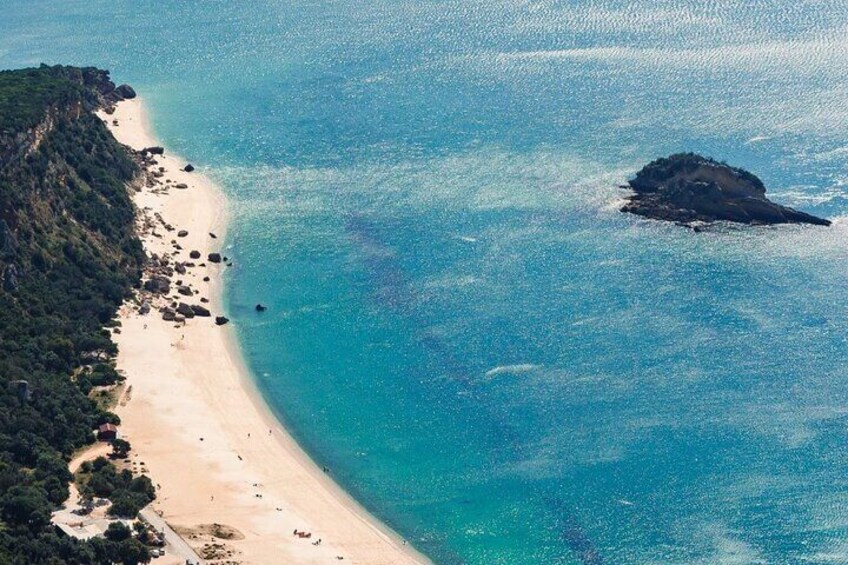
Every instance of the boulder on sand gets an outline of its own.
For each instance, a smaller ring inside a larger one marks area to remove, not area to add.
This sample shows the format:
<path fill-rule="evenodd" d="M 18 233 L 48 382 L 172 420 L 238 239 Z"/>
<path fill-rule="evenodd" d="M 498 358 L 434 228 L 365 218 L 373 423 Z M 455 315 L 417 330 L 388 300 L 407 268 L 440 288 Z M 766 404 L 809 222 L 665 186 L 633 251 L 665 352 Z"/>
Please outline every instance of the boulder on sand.
<path fill-rule="evenodd" d="M 184 316 L 188 319 L 195 317 L 195 313 L 191 306 L 181 301 L 177 307 L 176 312 Z"/>
<path fill-rule="evenodd" d="M 178 237 L 187 237 L 189 232 L 186 230 L 179 230 L 177 234 Z"/>
<path fill-rule="evenodd" d="M 195 168 L 192 164 L 188 163 L 183 169 L 183 171 L 188 172 L 192 172 L 196 169 Z"/>
<path fill-rule="evenodd" d="M 220 263 L 222 259 L 220 253 L 210 253 L 208 256 L 208 260 L 212 263 Z"/>
<path fill-rule="evenodd" d="M 194 294 L 193 293 L 190 287 L 183 285 L 182 285 L 177 288 L 179 294 L 186 296 L 191 296 Z"/>
<path fill-rule="evenodd" d="M 164 153 L 164 148 L 160 146 L 150 146 L 152 147 L 147 147 L 141 150 L 142 153 L 147 153 L 155 155 L 163 155 Z"/>
<path fill-rule="evenodd" d="M 192 250 L 190 253 L 190 258 L 193 259 L 198 259 L 201 257 L 201 253 L 200 252 L 196 250 Z"/>
<path fill-rule="evenodd" d="M 166 277 L 159 275 L 154 275 L 144 282 L 143 288 L 150 292 L 161 294 L 166 294 L 170 292 L 170 281 Z"/>
<path fill-rule="evenodd" d="M 230 320 L 226 317 L 222 316 L 217 316 L 215 319 L 215 323 L 220 326 L 223 325 L 227 324 Z"/>
<path fill-rule="evenodd" d="M 196 316 L 203 317 L 208 317 L 211 315 L 209 310 L 203 306 L 197 305 L 191 305 L 191 309 Z"/>

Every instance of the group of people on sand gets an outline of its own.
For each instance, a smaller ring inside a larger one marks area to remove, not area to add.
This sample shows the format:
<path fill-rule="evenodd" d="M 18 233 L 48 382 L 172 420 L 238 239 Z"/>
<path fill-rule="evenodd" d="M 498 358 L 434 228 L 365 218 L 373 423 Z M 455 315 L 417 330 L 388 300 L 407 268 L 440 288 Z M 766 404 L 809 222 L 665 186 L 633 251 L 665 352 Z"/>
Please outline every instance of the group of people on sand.
<path fill-rule="evenodd" d="M 292 534 L 301 538 L 306 539 L 311 538 L 312 536 L 311 532 L 299 531 L 295 529 Z M 317 540 L 311 544 L 317 546 L 322 543 L 322 539 L 320 538 Z"/>

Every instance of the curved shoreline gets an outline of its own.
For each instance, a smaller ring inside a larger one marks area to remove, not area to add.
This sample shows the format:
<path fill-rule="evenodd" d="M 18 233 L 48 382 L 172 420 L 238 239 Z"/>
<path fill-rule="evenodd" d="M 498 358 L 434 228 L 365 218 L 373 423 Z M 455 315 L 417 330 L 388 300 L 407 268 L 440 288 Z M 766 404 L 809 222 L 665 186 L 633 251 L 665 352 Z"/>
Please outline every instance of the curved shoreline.
<path fill-rule="evenodd" d="M 206 543 L 223 543 L 230 555 L 225 558 L 243 563 L 314 562 L 343 561 L 357 563 L 425 563 L 429 562 L 331 480 L 307 455 L 274 416 L 247 369 L 232 327 L 215 325 L 209 318 L 192 318 L 183 328 L 162 320 L 154 308 L 148 316 L 139 316 L 133 304 L 125 304 L 121 311 L 122 331 L 114 337 L 119 347 L 118 366 L 126 375 L 130 391 L 115 409 L 123 420 L 122 431 L 133 444 L 133 460 L 139 470 L 145 469 L 159 486 L 159 497 L 153 506 L 199 550 Z M 140 231 L 147 253 L 175 253 L 172 238 L 183 248 L 175 254 L 180 261 L 188 260 L 189 249 L 200 250 L 202 258 L 211 251 L 223 251 L 227 221 L 226 201 L 220 189 L 199 172 L 183 173 L 181 157 L 169 153 L 155 157 L 166 171 L 160 180 L 173 179 L 166 194 L 146 188 L 133 195 L 140 210 L 150 217 L 157 212 L 177 229 L 187 229 L 190 234 L 180 239 L 153 229 Z M 137 149 L 156 144 L 141 99 L 120 102 L 113 116 L 101 115 L 118 141 Z M 224 265 L 193 267 L 183 278 L 208 299 L 212 315 L 221 314 Z M 197 526 L 216 523 L 235 528 L 244 539 L 214 539 L 202 533 Z M 294 530 L 312 532 L 307 540 L 293 535 Z M 190 185 L 185 191 L 172 188 L 179 182 Z"/>

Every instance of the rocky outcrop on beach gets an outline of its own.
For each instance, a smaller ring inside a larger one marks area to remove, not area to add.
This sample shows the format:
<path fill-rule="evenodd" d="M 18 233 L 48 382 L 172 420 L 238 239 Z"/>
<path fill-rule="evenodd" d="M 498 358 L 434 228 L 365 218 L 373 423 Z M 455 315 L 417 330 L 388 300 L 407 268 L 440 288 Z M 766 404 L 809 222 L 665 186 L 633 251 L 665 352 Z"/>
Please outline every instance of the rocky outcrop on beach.
<path fill-rule="evenodd" d="M 211 315 L 210 311 L 205 307 L 198 305 L 191 305 L 191 308 L 195 316 L 204 317 L 210 317 Z"/>
<path fill-rule="evenodd" d="M 143 300 L 137 312 L 141 315 L 146 315 L 150 312 L 151 308 L 151 303 L 147 300 Z"/>
<path fill-rule="evenodd" d="M 177 306 L 176 311 L 177 313 L 182 315 L 186 318 L 193 318 L 195 315 L 195 313 L 191 306 L 182 302 Z"/>
<path fill-rule="evenodd" d="M 120 99 L 134 99 L 137 95 L 134 89 L 130 86 L 126 84 L 123 84 L 115 88 L 114 94 L 116 97 L 120 97 Z"/>
<path fill-rule="evenodd" d="M 699 224 L 726 221 L 754 225 L 765 225 L 795 223 L 805 223 L 826 226 L 830 225 L 830 221 L 772 202 L 765 196 L 766 190 L 761 180 L 747 171 L 692 153 L 685 153 L 655 160 L 639 171 L 626 187 L 634 190 L 621 210 L 653 219 L 663 220 L 694 227 Z"/>
<path fill-rule="evenodd" d="M 158 294 L 168 294 L 170 291 L 170 280 L 166 277 L 158 274 L 152 276 L 144 282 L 143 286 L 144 290 Z"/>

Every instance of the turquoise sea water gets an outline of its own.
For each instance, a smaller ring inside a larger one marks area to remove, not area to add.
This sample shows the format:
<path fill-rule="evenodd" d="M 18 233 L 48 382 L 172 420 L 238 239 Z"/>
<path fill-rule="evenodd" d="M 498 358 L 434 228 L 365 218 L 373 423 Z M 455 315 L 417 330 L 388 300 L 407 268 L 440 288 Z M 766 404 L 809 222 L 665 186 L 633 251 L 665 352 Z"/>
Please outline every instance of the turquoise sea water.
<path fill-rule="evenodd" d="M 229 275 L 227 301 L 248 361 L 264 395 L 307 451 L 364 505 L 439 563 L 685 564 L 848 564 L 848 304 L 848 7 L 843 1 L 431 0 L 191 2 L 6 0 L 0 8 L 0 68 L 59 62 L 103 66 L 144 93 L 164 143 L 199 163 L 224 185 L 236 212 L 228 242 L 237 263 Z M 682 150 L 700 151 L 760 174 L 774 199 L 837 220 L 830 229 L 795 227 L 719 230 L 700 234 L 619 214 L 617 186 L 651 158 Z M 261 316 L 251 310 L 257 301 L 270 306 Z"/>

